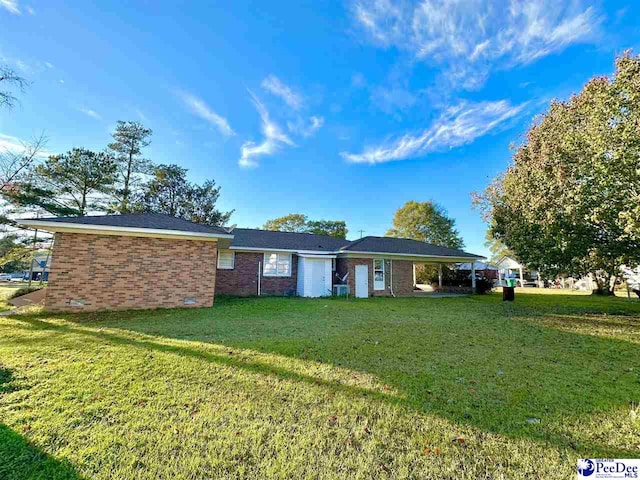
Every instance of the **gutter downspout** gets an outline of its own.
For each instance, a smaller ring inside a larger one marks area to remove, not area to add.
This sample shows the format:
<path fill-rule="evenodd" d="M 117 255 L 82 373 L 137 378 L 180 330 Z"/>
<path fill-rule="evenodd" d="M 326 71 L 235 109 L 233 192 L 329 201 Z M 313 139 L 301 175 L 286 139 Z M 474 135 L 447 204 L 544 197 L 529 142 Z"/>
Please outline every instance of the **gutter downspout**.
<path fill-rule="evenodd" d="M 259 260 L 258 266 L 258 270 L 257 289 L 257 295 L 260 296 L 261 296 L 261 276 L 262 264 Z"/>
<path fill-rule="evenodd" d="M 391 269 L 390 276 L 390 292 L 392 296 L 392 297 L 396 297 L 396 296 L 393 291 L 393 261 L 394 260 L 390 259 L 390 271 Z"/>

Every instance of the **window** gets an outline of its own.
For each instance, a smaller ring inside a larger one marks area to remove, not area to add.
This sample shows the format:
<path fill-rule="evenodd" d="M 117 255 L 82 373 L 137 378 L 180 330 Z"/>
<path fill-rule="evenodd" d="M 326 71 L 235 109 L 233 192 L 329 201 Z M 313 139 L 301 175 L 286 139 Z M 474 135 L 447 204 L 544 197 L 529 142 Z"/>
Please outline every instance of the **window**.
<path fill-rule="evenodd" d="M 373 270 L 374 290 L 385 290 L 385 277 L 384 264 L 384 260 L 380 259 L 373 259 Z"/>
<path fill-rule="evenodd" d="M 217 267 L 219 269 L 234 269 L 235 252 L 228 250 L 218 250 Z"/>
<path fill-rule="evenodd" d="M 291 276 L 291 254 L 271 253 L 264 253 L 263 276 Z"/>

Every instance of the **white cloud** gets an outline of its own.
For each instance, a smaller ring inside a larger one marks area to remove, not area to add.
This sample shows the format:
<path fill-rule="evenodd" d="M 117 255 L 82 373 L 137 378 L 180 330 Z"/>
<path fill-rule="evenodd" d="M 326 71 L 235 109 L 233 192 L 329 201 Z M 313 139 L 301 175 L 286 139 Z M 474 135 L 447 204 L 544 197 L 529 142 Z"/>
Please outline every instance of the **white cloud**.
<path fill-rule="evenodd" d="M 262 156 L 275 154 L 283 145 L 295 146 L 295 144 L 282 130 L 278 124 L 271 119 L 267 110 L 257 97 L 250 91 L 248 91 L 260 116 L 262 124 L 261 128 L 264 138 L 259 144 L 252 141 L 248 141 L 243 144 L 241 148 L 241 157 L 239 161 L 239 166 L 247 168 L 258 166 L 256 158 Z"/>
<path fill-rule="evenodd" d="M 372 89 L 371 96 L 372 102 L 383 112 L 390 114 L 400 111 L 404 111 L 415 105 L 418 99 L 418 95 L 412 93 L 409 89 L 399 85 L 393 85 L 389 87 L 378 86 Z"/>
<path fill-rule="evenodd" d="M 78 110 L 88 116 L 97 120 L 101 120 L 103 118 L 102 117 L 99 113 L 92 109 L 83 107 L 79 107 Z"/>
<path fill-rule="evenodd" d="M 416 157 L 432 152 L 448 148 L 452 148 L 473 142 L 477 138 L 489 133 L 517 115 L 524 109 L 526 103 L 514 106 L 505 100 L 473 103 L 463 102 L 444 111 L 441 116 L 420 134 L 406 134 L 399 138 L 382 144 L 366 148 L 363 152 L 357 154 L 342 152 L 341 156 L 350 162 L 374 164 Z"/>
<path fill-rule="evenodd" d="M 26 9 L 29 14 L 33 16 L 37 15 L 36 14 L 36 12 L 34 8 L 30 6 L 27 6 Z"/>
<path fill-rule="evenodd" d="M 147 122 L 149 121 L 148 118 L 140 108 L 136 108 L 135 111 L 136 115 L 139 117 L 142 122 Z"/>
<path fill-rule="evenodd" d="M 16 137 L 8 135 L 2 134 L 0 132 L 0 150 L 4 151 L 15 152 L 19 152 L 24 150 L 24 142 Z"/>
<path fill-rule="evenodd" d="M 10 13 L 16 15 L 20 15 L 21 13 L 17 0 L 0 0 L 0 7 L 4 8 L 6 10 Z"/>
<path fill-rule="evenodd" d="M 295 134 L 300 135 L 304 137 L 309 137 L 316 133 L 324 124 L 324 117 L 314 115 L 310 117 L 306 123 L 303 119 L 299 118 L 294 122 L 290 121 L 287 122 L 287 126 L 290 131 Z"/>
<path fill-rule="evenodd" d="M 218 129 L 223 135 L 228 136 L 236 135 L 235 133 L 228 123 L 227 119 L 214 112 L 203 100 L 187 92 L 178 92 L 183 102 L 191 111 L 194 114 L 205 120 Z"/>
<path fill-rule="evenodd" d="M 261 84 L 262 88 L 274 95 L 279 97 L 290 107 L 295 110 L 302 108 L 303 99 L 301 95 L 293 91 L 290 87 L 285 84 L 274 75 L 270 75 L 264 79 Z"/>
<path fill-rule="evenodd" d="M 352 9 L 354 19 L 370 41 L 383 47 L 394 47 L 411 53 L 412 57 L 453 69 L 444 77 L 460 88 L 476 88 L 483 83 L 492 68 L 505 68 L 527 64 L 547 55 L 561 51 L 572 44 L 595 42 L 599 35 L 599 25 L 602 20 L 593 7 L 585 5 L 586 0 L 573 0 L 569 2 L 558 2 L 554 0 L 511 0 L 507 6 L 503 0 L 422 0 L 418 2 L 394 2 L 390 0 L 357 0 Z"/>
<path fill-rule="evenodd" d="M 33 148 L 33 144 L 38 142 L 35 138 L 33 142 L 25 141 L 17 137 L 0 133 L 0 153 L 5 152 L 14 153 L 12 154 L 26 152 Z M 38 157 L 45 158 L 53 154 L 44 148 L 38 151 Z M 43 144 L 46 142 L 40 142 Z"/>
<path fill-rule="evenodd" d="M 50 69 L 54 68 L 54 65 L 50 62 L 46 61 L 45 63 L 44 61 L 44 66 Z"/>

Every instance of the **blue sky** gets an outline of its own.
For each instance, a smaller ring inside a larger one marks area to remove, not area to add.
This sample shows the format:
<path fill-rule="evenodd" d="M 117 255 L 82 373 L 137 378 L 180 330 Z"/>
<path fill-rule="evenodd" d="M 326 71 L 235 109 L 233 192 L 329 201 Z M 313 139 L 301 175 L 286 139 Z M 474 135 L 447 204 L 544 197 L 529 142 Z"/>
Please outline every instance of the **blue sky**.
<path fill-rule="evenodd" d="M 220 208 L 236 210 L 230 223 L 256 228 L 268 219 L 297 211 L 315 219 L 345 219 L 352 236 L 385 234 L 395 210 L 408 200 L 436 200 L 454 217 L 469 251 L 484 253 L 485 226 L 471 206 L 470 192 L 481 189 L 510 163 L 509 144 L 519 141 L 535 114 L 544 110 L 551 98 L 566 98 L 594 75 L 611 75 L 615 55 L 630 47 L 640 54 L 640 5 L 628 0 L 607 2 L 529 0 L 355 1 L 195 2 L 132 1 L 80 2 L 0 0 L 0 59 L 31 82 L 14 111 L 0 111 L 0 147 L 7 148 L 45 131 L 49 152 L 61 152 L 77 146 L 102 150 L 117 120 L 138 120 L 153 129 L 153 142 L 146 155 L 157 163 L 177 163 L 188 168 L 193 182 L 213 178 L 222 186 Z"/>

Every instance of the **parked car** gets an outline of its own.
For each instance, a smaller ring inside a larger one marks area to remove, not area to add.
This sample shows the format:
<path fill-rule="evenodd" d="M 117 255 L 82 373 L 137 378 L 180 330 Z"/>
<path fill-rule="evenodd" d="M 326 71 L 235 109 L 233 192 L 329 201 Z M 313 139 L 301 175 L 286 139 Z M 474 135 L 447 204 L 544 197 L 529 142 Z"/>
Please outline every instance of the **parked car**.
<path fill-rule="evenodd" d="M 9 282 L 13 283 L 17 282 L 21 282 L 25 280 L 25 274 L 23 273 L 11 273 L 9 278 Z"/>
<path fill-rule="evenodd" d="M 1 275 L 0 273 L 0 282 L 9 282 L 10 280 L 10 274 L 6 273 L 2 273 Z"/>

